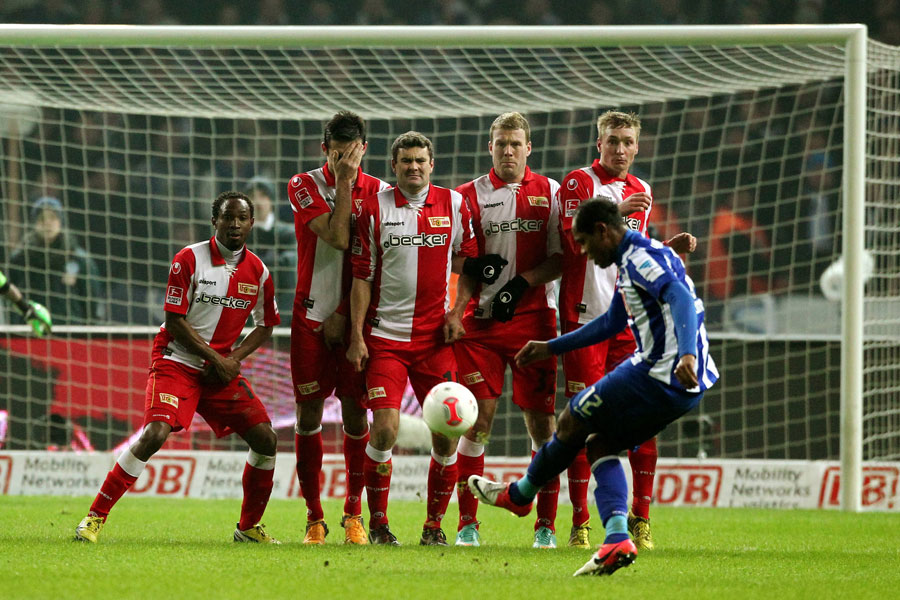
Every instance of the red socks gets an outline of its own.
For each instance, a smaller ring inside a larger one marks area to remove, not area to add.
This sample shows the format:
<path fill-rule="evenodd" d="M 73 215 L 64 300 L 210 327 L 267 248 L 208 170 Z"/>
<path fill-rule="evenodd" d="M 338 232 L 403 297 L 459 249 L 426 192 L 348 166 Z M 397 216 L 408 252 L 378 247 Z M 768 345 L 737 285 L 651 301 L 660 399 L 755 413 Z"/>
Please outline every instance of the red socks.
<path fill-rule="evenodd" d="M 370 530 L 388 523 L 386 512 L 388 503 L 392 470 L 391 451 L 379 451 L 368 445 L 364 462 L 364 469 L 365 485 L 370 516 Z M 377 454 L 386 455 L 386 460 L 377 462 L 370 455 L 370 450 Z"/>
<path fill-rule="evenodd" d="M 106 519 L 112 508 L 121 497 L 135 482 L 138 478 L 129 475 L 117 462 L 107 476 L 90 508 L 91 512 Z"/>
<path fill-rule="evenodd" d="M 366 457 L 365 450 L 369 440 L 368 430 L 364 435 L 358 438 L 352 437 L 345 433 L 343 439 L 343 451 L 345 459 L 345 466 L 347 493 L 345 500 L 343 513 L 353 516 L 361 515 L 361 498 L 362 492 L 365 487 L 364 462 Z"/>
<path fill-rule="evenodd" d="M 555 521 L 557 513 L 560 484 L 558 475 L 545 484 L 538 493 L 536 499 L 536 510 L 537 518 L 535 524 L 535 530 L 542 526 L 548 528 L 555 533 Z M 533 449 L 532 459 L 536 453 Z"/>
<path fill-rule="evenodd" d="M 656 438 L 655 437 L 641 444 L 636 451 L 629 451 L 628 456 L 632 471 L 633 493 L 632 511 L 634 515 L 649 520 L 649 509 L 653 492 L 655 473 L 658 455 Z"/>
<path fill-rule="evenodd" d="M 314 433 L 306 435 L 295 434 L 296 469 L 300 486 L 301 493 L 307 505 L 307 520 L 311 522 L 323 519 L 324 515 L 320 497 L 320 476 L 322 468 L 323 450 L 321 427 Z"/>
<path fill-rule="evenodd" d="M 238 528 L 243 531 L 251 528 L 259 523 L 267 505 L 273 486 L 274 464 L 275 457 L 273 456 L 269 468 L 261 468 L 253 467 L 248 462 L 245 466 L 242 478 L 243 498 Z"/>
<path fill-rule="evenodd" d="M 569 496 L 573 509 L 572 520 L 573 526 L 579 526 L 589 522 L 590 514 L 587 500 L 588 494 L 588 490 L 591 474 L 590 466 L 586 457 L 586 451 L 582 449 L 568 468 L 567 474 L 568 478 Z"/>
<path fill-rule="evenodd" d="M 465 526 L 477 522 L 478 501 L 470 491 L 467 485 L 469 475 L 484 475 L 484 456 L 483 452 L 477 456 L 467 456 L 458 450 L 457 469 L 457 491 L 459 514 L 458 531 Z M 461 438 L 460 447 L 464 444 Z"/>
<path fill-rule="evenodd" d="M 440 528 L 441 523 L 448 506 L 458 474 L 457 457 L 439 457 L 443 461 L 454 461 L 450 464 L 442 464 L 436 460 L 434 453 L 432 453 L 427 483 L 427 512 L 425 528 Z"/>

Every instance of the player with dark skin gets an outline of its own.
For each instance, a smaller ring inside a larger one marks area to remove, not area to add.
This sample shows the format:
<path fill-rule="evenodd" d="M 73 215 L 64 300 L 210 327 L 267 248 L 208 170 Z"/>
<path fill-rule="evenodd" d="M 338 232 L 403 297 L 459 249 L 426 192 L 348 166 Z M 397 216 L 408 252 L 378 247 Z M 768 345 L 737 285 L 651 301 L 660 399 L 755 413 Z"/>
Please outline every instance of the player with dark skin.
<path fill-rule="evenodd" d="M 228 356 L 221 355 L 200 338 L 196 331 L 188 324 L 184 315 L 166 311 L 165 328 L 181 344 L 188 350 L 204 358 L 207 362 L 204 372 L 205 379 L 225 383 L 232 381 L 240 373 L 241 361 L 251 354 L 272 335 L 272 327 L 256 326 Z M 217 215 L 211 219 L 216 239 L 228 249 L 234 251 L 242 248 L 250 232 L 254 222 L 249 205 L 241 198 L 232 198 L 224 202 Z M 172 430 L 172 426 L 163 421 L 154 421 L 146 425 L 140 439 L 130 448 L 135 457 L 146 462 L 162 447 Z M 271 457 L 276 451 L 277 437 L 270 423 L 260 423 L 246 432 L 243 437 L 253 451 Z"/>

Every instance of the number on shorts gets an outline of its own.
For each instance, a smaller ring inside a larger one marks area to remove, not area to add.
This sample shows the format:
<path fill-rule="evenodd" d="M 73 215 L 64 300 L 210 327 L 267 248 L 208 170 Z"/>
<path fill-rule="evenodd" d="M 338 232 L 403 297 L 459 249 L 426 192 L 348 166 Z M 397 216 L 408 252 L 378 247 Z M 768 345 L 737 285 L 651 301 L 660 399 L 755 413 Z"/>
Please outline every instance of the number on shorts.
<path fill-rule="evenodd" d="M 244 389 L 249 399 L 254 399 L 255 397 L 247 381 L 245 380 L 241 380 L 238 385 Z"/>
<path fill-rule="evenodd" d="M 574 407 L 575 412 L 587 418 L 591 417 L 593 411 L 601 406 L 603 402 L 597 391 L 595 386 L 591 386 L 582 392 L 578 397 L 577 403 Z"/>

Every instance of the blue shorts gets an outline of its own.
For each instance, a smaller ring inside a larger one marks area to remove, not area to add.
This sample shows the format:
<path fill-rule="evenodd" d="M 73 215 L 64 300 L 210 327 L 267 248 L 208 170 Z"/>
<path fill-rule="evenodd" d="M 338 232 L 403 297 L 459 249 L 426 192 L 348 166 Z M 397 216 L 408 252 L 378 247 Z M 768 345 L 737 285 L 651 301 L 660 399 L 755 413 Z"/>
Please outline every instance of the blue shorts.
<path fill-rule="evenodd" d="M 649 376 L 644 369 L 626 361 L 598 381 L 580 392 L 569 400 L 569 409 L 573 416 L 588 425 L 592 432 L 598 434 L 614 453 L 635 447 L 655 436 L 669 424 L 697 406 L 702 398 L 704 393 L 691 393 L 673 388 Z"/>

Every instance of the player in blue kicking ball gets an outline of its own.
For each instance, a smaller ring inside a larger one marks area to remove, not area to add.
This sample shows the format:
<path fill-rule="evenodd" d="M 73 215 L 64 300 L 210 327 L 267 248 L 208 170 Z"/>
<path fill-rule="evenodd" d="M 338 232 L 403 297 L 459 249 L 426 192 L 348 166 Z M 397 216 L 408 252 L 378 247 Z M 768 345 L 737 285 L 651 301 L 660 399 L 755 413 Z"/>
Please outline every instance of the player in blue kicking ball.
<path fill-rule="evenodd" d="M 627 482 L 618 454 L 653 437 L 672 422 L 697 406 L 703 395 L 719 377 L 714 362 L 709 355 L 703 305 L 679 257 L 669 248 L 628 229 L 615 204 L 599 198 L 582 203 L 575 216 L 574 239 L 591 260 L 603 268 L 616 263 L 618 270 L 616 293 L 607 312 L 579 329 L 547 342 L 529 341 L 515 357 L 520 365 L 600 342 L 629 326 L 634 334 L 637 347 L 633 355 L 608 374 L 572 398 L 559 417 L 557 431 L 532 460 L 525 477 L 514 483 L 497 483 L 476 475 L 469 478 L 468 487 L 483 503 L 503 507 L 522 517 L 529 513 L 538 489 L 567 468 L 581 448 L 585 447 L 596 483 L 595 499 L 607 535 L 601 547 L 574 575 L 608 575 L 634 561 L 638 552 L 627 531 Z"/>

